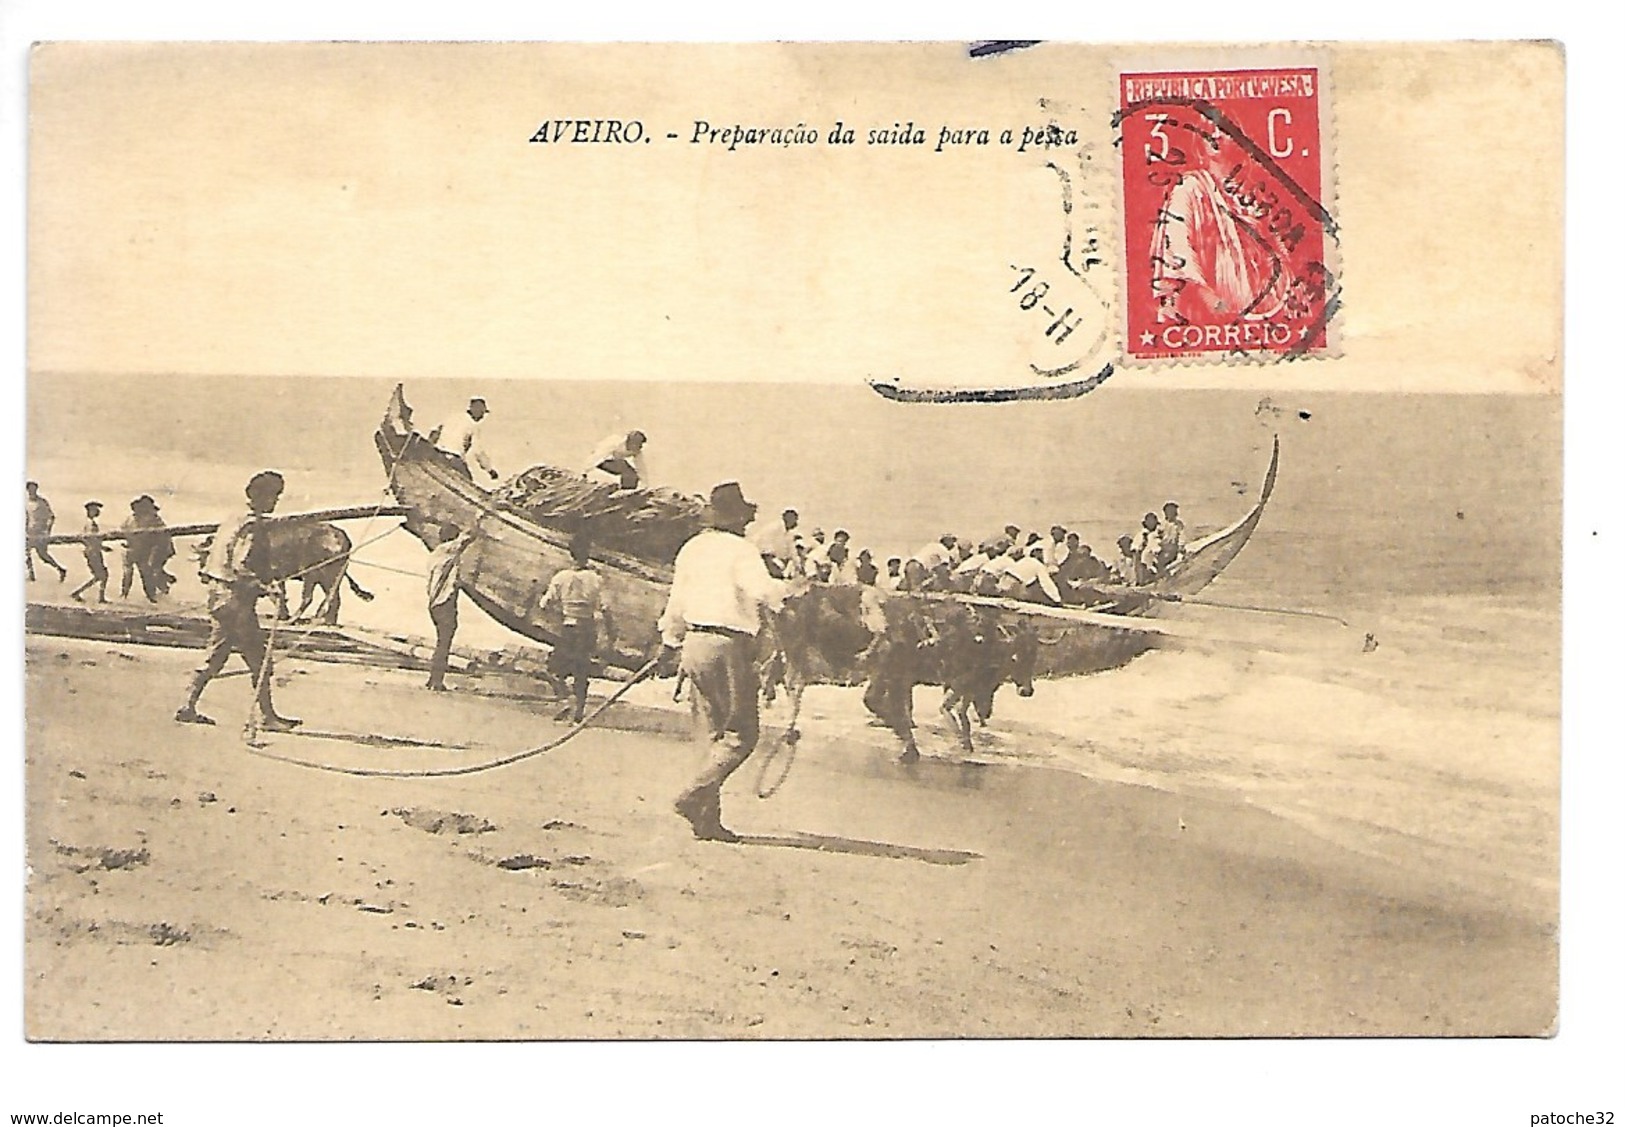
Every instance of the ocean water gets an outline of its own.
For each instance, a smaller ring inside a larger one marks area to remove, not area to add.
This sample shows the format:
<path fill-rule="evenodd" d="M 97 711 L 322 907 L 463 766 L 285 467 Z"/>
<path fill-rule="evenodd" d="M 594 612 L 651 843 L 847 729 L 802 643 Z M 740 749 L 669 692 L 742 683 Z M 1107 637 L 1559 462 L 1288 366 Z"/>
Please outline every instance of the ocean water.
<path fill-rule="evenodd" d="M 489 399 L 488 445 L 499 469 L 509 473 L 539 462 L 578 465 L 603 434 L 635 427 L 650 435 L 649 466 L 657 482 L 695 494 L 735 477 L 768 516 L 793 505 L 808 526 L 845 527 L 879 554 L 905 554 L 944 531 L 982 537 L 1011 522 L 1043 531 L 1056 521 L 1081 530 L 1100 550 L 1169 498 L 1179 502 L 1192 535 L 1230 524 L 1254 503 L 1275 434 L 1283 445 L 1277 488 L 1253 540 L 1203 597 L 1223 603 L 1332 613 L 1350 623 L 1189 606 L 1168 612 L 1212 629 L 1214 639 L 1159 648 L 1118 671 L 1044 685 L 1030 701 L 1004 695 L 994 726 L 978 735 L 978 755 L 1183 793 L 1223 794 L 1270 809 L 1359 852 L 1380 856 L 1541 919 L 1555 919 L 1557 878 L 1561 518 L 1561 400 L 1534 396 L 1386 396 L 1342 392 L 1268 401 L 1255 392 L 1125 391 L 1109 385 L 1077 402 L 958 407 L 891 404 L 865 388 L 422 380 L 405 387 L 422 430 L 462 409 L 471 393 Z M 173 524 L 236 511 L 248 475 L 269 465 L 288 476 L 283 511 L 383 502 L 386 477 L 371 443 L 394 381 L 363 379 L 123 378 L 41 374 L 29 382 L 28 467 L 68 529 L 85 497 L 103 499 L 115 524 L 135 494 L 153 493 Z M 358 579 L 378 596 L 368 604 L 346 595 L 345 622 L 423 636 L 423 548 L 388 520 L 350 522 Z M 877 741 L 851 691 L 818 688 L 802 718 L 812 755 L 820 736 Z M 518 639 L 466 606 L 458 642 L 495 650 Z M 926 754 L 957 755 L 926 690 L 916 700 Z M 644 685 L 633 699 L 670 705 L 667 685 Z M 179 566 L 181 600 L 199 597 L 191 568 Z"/>
<path fill-rule="evenodd" d="M 1254 392 L 1102 390 L 1071 402 L 970 406 L 896 405 L 859 386 L 740 385 L 424 380 L 405 388 L 422 430 L 459 411 L 471 393 L 488 398 L 487 443 L 505 474 L 539 462 L 577 466 L 603 434 L 637 427 L 651 436 L 647 456 L 656 482 L 697 494 L 723 479 L 738 478 L 769 520 L 783 506 L 797 507 L 807 526 L 845 527 L 880 555 L 905 554 L 947 530 L 980 538 L 1010 522 L 1042 530 L 1057 522 L 1079 530 L 1102 553 L 1146 511 L 1177 499 L 1192 535 L 1223 526 L 1248 510 L 1266 467 L 1271 435 L 1281 435 L 1282 459 L 1277 491 L 1253 542 L 1219 582 L 1248 598 L 1343 600 L 1375 595 L 1484 592 L 1534 596 L 1555 591 L 1560 573 L 1561 403 L 1556 397 L 1312 394 L 1275 402 Z M 30 464 L 63 472 L 43 485 L 60 514 L 72 514 L 88 490 L 119 512 L 138 491 L 166 494 L 171 521 L 236 501 L 247 472 L 274 465 L 290 477 L 285 506 L 369 502 L 386 479 L 370 440 L 394 381 L 355 378 L 111 377 L 42 374 L 31 379 L 28 406 Z"/>

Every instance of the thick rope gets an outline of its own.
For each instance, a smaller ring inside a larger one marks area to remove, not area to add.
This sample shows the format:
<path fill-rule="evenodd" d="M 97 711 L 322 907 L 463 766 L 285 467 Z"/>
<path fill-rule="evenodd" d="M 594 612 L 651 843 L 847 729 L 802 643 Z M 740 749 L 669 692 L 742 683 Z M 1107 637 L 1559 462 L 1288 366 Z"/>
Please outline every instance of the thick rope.
<path fill-rule="evenodd" d="M 377 505 L 362 527 L 360 543 L 353 543 L 343 552 L 312 564 L 298 572 L 282 578 L 283 583 L 303 577 L 313 571 L 352 556 L 355 551 L 393 534 L 403 526 L 398 525 L 372 538 L 364 537 L 367 531 L 375 521 L 391 495 L 401 458 L 397 457 L 391 464 L 389 474 Z M 244 742 L 252 751 L 258 740 L 260 695 L 269 675 L 280 620 L 273 616 L 265 641 L 264 652 L 260 666 L 253 680 L 253 694 L 243 732 Z M 289 657 L 297 653 L 303 643 L 297 643 L 287 651 Z M 278 606 L 285 606 L 285 601 Z"/>
<path fill-rule="evenodd" d="M 801 734 L 796 725 L 804 694 L 805 685 L 792 693 L 792 707 L 785 731 L 767 748 L 759 749 L 759 755 L 762 761 L 756 782 L 756 797 L 764 800 L 773 797 L 786 782 L 795 758 L 795 753 Z M 773 765 L 782 755 L 783 765 L 776 778 L 769 786 L 764 784 Z"/>
<path fill-rule="evenodd" d="M 630 689 L 648 677 L 659 663 L 656 658 L 647 663 L 614 693 L 559 737 L 547 743 L 485 762 L 452 768 L 408 770 L 373 768 L 350 768 L 297 757 L 272 754 L 254 745 L 247 748 L 250 754 L 274 761 L 326 772 L 357 777 L 386 778 L 438 778 L 476 774 L 517 763 L 554 750 L 591 726 L 601 714 L 624 697 Z"/>

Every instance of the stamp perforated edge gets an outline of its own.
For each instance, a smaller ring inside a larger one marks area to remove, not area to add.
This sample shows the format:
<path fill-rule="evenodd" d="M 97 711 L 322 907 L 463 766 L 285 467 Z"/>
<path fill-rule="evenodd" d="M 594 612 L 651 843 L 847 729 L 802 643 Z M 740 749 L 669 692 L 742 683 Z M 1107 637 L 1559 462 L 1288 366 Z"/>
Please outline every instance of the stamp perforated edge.
<path fill-rule="evenodd" d="M 1108 98 L 1114 114 L 1120 107 L 1120 86 L 1122 74 L 1214 70 L 1276 69 L 1313 67 L 1317 70 L 1321 189 L 1319 204 L 1332 218 L 1337 233 L 1327 232 L 1322 259 L 1334 282 L 1332 313 L 1325 323 L 1326 347 L 1295 355 L 1244 351 L 1189 353 L 1174 357 L 1135 357 L 1128 350 L 1127 244 L 1123 192 L 1124 174 L 1120 127 L 1112 125 L 1109 136 L 1116 160 L 1116 177 L 1110 203 L 1115 268 L 1113 272 L 1116 340 L 1113 362 L 1123 372 L 1151 372 L 1226 367 L 1260 370 L 1283 364 L 1315 363 L 1343 358 L 1341 342 L 1342 306 L 1347 302 L 1341 263 L 1341 239 L 1345 234 L 1337 222 L 1336 89 L 1333 51 L 1325 44 L 1280 45 L 1244 44 L 1165 49 L 1145 49 L 1114 56 L 1102 80 L 1110 86 L 1096 97 Z"/>

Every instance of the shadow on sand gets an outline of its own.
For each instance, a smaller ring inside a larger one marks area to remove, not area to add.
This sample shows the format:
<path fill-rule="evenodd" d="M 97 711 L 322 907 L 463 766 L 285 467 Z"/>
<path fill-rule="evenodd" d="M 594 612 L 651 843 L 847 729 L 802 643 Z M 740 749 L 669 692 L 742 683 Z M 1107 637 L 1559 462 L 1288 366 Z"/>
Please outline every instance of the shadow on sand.
<path fill-rule="evenodd" d="M 302 726 L 284 734 L 313 739 L 346 742 L 372 747 L 397 748 L 417 748 L 458 751 L 469 751 L 469 745 L 374 734 L 327 731 Z"/>
<path fill-rule="evenodd" d="M 962 865 L 982 857 L 976 852 L 946 849 L 934 849 L 834 836 L 805 833 L 791 833 L 781 835 L 739 834 L 739 843 L 745 845 L 803 849 L 821 852 L 911 860 L 940 865 Z"/>

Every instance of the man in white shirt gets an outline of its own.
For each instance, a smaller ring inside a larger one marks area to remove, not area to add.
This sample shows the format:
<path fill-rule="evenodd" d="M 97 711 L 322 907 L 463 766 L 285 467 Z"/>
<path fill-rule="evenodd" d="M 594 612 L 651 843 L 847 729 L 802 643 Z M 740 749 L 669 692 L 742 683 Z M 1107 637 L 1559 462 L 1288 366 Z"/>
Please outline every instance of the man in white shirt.
<path fill-rule="evenodd" d="M 1014 572 L 1014 565 L 1025 558 L 1025 549 L 1018 544 L 1009 548 L 1007 552 L 994 557 L 984 569 L 982 574 L 993 577 L 993 585 L 992 594 L 1002 597 L 1013 597 L 1025 581 L 1017 578 Z"/>
<path fill-rule="evenodd" d="M 1068 540 L 1068 532 L 1064 526 L 1056 525 L 1051 528 L 1051 543 L 1046 547 L 1045 558 L 1052 575 L 1063 566 L 1072 549 Z"/>
<path fill-rule="evenodd" d="M 1040 545 L 1030 553 L 1012 553 L 1015 557 L 1007 567 L 1004 575 L 1001 579 L 1001 593 L 1015 598 L 1057 606 L 1062 604 L 1060 592 L 1043 560 L 1043 549 Z"/>
<path fill-rule="evenodd" d="M 933 573 L 940 567 L 949 567 L 955 562 L 954 549 L 958 541 L 955 535 L 945 533 L 936 541 L 923 546 L 912 558 L 922 565 L 927 574 Z"/>
<path fill-rule="evenodd" d="M 949 589 L 961 593 L 971 593 L 976 575 L 987 565 L 992 557 L 992 545 L 984 542 L 976 551 L 958 562 L 951 575 Z"/>
<path fill-rule="evenodd" d="M 895 592 L 901 590 L 903 561 L 901 557 L 895 556 L 888 558 L 886 562 L 886 572 L 879 582 L 883 589 L 889 592 Z"/>
<path fill-rule="evenodd" d="M 829 574 L 825 582 L 838 586 L 852 586 L 857 584 L 856 563 L 851 558 L 847 542 L 838 540 L 831 544 L 827 555 Z"/>
<path fill-rule="evenodd" d="M 540 605 L 544 613 L 557 615 L 560 626 L 549 662 L 549 672 L 571 686 L 573 701 L 554 717 L 580 725 L 584 716 L 590 678 L 594 670 L 594 658 L 606 631 L 607 622 L 602 577 L 592 566 L 590 540 L 584 532 L 577 532 L 571 542 L 572 567 L 559 570 L 550 581 Z"/>
<path fill-rule="evenodd" d="M 1013 550 L 1010 542 L 1002 538 L 992 544 L 985 561 L 972 577 L 970 588 L 972 593 L 990 596 L 998 594 L 999 581 L 1005 574 L 1012 559 L 1011 554 Z"/>
<path fill-rule="evenodd" d="M 1179 514 L 1179 505 L 1171 501 L 1162 506 L 1163 518 L 1161 523 L 1163 534 L 1163 542 L 1162 546 L 1164 566 L 1169 566 L 1183 558 L 1186 553 L 1186 534 L 1185 525 Z"/>
<path fill-rule="evenodd" d="M 1148 582 L 1161 576 L 1163 568 L 1163 533 L 1157 513 L 1147 512 L 1143 517 L 1141 530 L 1136 548 L 1139 558 L 1141 576 Z"/>
<path fill-rule="evenodd" d="M 671 593 L 658 625 L 665 645 L 664 662 L 674 648 L 681 647 L 680 670 L 689 681 L 697 728 L 705 733 L 712 749 L 706 766 L 675 801 L 675 810 L 689 822 L 697 839 L 723 841 L 740 840 L 720 820 L 720 792 L 725 781 L 750 755 L 759 737 L 758 680 L 753 659 L 762 613 L 779 611 L 792 586 L 769 575 L 758 548 L 742 535 L 755 516 L 757 506 L 745 499 L 737 481 L 715 486 L 705 516 L 710 527 L 691 538 L 676 556 Z"/>
<path fill-rule="evenodd" d="M 905 585 L 911 590 L 943 591 L 948 588 L 952 571 L 957 559 L 955 551 L 958 539 L 955 535 L 944 533 L 937 541 L 926 545 L 916 552 L 905 565 L 904 574 L 910 579 Z"/>
<path fill-rule="evenodd" d="M 444 679 L 458 622 L 459 568 L 463 554 L 473 541 L 473 533 L 460 530 L 454 523 L 440 525 L 438 545 L 430 551 L 427 585 L 427 601 L 429 614 L 436 631 L 436 644 L 432 655 L 426 688 L 438 692 L 446 691 Z"/>
<path fill-rule="evenodd" d="M 811 542 L 807 544 L 807 550 L 801 561 L 804 574 L 811 579 L 817 579 L 820 572 L 828 566 L 828 546 L 823 528 L 814 528 L 810 535 Z"/>
<path fill-rule="evenodd" d="M 102 529 L 99 523 L 99 517 L 103 507 L 97 500 L 85 503 L 86 522 L 83 531 L 82 547 L 90 578 L 69 594 L 76 601 L 81 601 L 84 593 L 94 587 L 98 588 L 98 603 L 107 603 L 106 591 L 109 575 L 105 560 L 105 550 L 101 538 Z"/>
<path fill-rule="evenodd" d="M 761 529 L 753 537 L 762 555 L 770 558 L 769 570 L 777 569 L 778 577 L 787 579 L 797 568 L 799 561 L 796 545 L 801 538 L 798 511 L 786 508 L 781 515 L 781 523 Z"/>
<path fill-rule="evenodd" d="M 1117 539 L 1118 555 L 1108 566 L 1108 582 L 1137 586 L 1142 582 L 1139 554 L 1135 547 L 1134 537 L 1125 534 Z"/>
<path fill-rule="evenodd" d="M 489 412 L 484 398 L 470 398 L 467 410 L 431 432 L 429 438 L 436 448 L 449 455 L 462 472 L 472 480 L 471 465 L 476 465 L 495 482 L 499 477 L 484 448 L 481 424 Z"/>
<path fill-rule="evenodd" d="M 648 487 L 649 483 L 643 452 L 648 438 L 641 430 L 608 435 L 598 443 L 588 460 L 587 474 L 596 480 L 615 481 L 621 488 L 629 490 Z"/>

